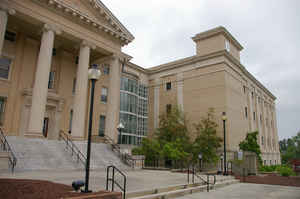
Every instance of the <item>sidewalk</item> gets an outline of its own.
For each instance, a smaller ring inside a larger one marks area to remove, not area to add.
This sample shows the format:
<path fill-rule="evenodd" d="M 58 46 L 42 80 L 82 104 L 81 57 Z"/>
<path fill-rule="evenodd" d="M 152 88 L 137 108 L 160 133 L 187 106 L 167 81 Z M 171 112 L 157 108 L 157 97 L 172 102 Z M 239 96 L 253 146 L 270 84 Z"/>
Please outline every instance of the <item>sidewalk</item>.
<path fill-rule="evenodd" d="M 136 171 L 125 171 L 127 178 L 127 190 L 128 192 L 169 186 L 170 185 L 187 184 L 187 174 L 181 173 L 176 173 L 168 171 L 138 170 Z M 64 184 L 71 185 L 72 181 L 77 180 L 85 180 L 85 171 L 83 170 L 79 171 L 57 170 L 55 171 L 32 171 L 13 173 L 15 174 L 8 173 L 4 174 L 0 172 L 0 178 L 8 178 L 29 179 L 33 179 L 46 180 L 50 181 Z M 106 181 L 106 172 L 102 170 L 103 171 L 98 171 L 92 170 L 90 173 L 90 188 L 94 191 L 102 190 L 105 189 Z M 217 176 L 217 180 L 218 179 L 226 178 L 228 176 Z M 200 182 L 200 180 L 195 179 L 196 182 Z M 122 183 L 120 178 L 120 183 Z"/>
<path fill-rule="evenodd" d="M 188 195 L 181 197 L 176 198 L 179 199 L 197 199 L 201 198 L 210 199 L 284 199 L 300 199 L 300 189 L 297 187 L 293 187 L 273 185 L 252 184 L 248 183 L 239 183 L 235 184 L 207 192 L 201 192 Z"/>

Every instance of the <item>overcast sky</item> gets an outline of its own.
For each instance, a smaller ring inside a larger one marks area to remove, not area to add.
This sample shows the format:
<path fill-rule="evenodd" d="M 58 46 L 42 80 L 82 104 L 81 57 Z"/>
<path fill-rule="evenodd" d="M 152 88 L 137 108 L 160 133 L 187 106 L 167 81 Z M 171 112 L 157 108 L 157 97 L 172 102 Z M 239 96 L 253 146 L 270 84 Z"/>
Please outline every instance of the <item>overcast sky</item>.
<path fill-rule="evenodd" d="M 182 58 L 195 55 L 195 44 L 190 38 L 196 34 L 218 26 L 223 26 L 243 45 L 244 49 L 241 53 L 241 62 L 247 69 L 251 73 L 271 91 L 277 98 L 277 115 L 279 138 L 281 139 L 293 136 L 300 130 L 300 65 L 297 56 L 300 58 L 300 1 L 296 0 L 202 0 L 188 0 L 184 1 L 166 0 L 132 0 L 128 1 L 120 0 L 101 0 L 135 37 L 134 41 L 124 48 L 124 52 L 134 57 L 132 62 L 146 68 Z"/>

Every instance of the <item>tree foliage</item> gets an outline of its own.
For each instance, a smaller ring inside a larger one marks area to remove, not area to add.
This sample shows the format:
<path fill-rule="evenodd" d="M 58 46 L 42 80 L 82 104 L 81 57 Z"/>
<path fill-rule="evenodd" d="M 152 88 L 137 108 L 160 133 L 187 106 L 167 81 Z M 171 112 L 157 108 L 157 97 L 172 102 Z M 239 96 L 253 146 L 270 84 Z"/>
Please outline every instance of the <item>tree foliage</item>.
<path fill-rule="evenodd" d="M 195 124 L 196 134 L 197 136 L 194 142 L 193 147 L 193 160 L 197 160 L 199 152 L 200 154 L 201 152 L 203 161 L 209 163 L 216 163 L 219 158 L 217 154 L 217 149 L 222 146 L 221 145 L 222 140 L 221 138 L 217 136 L 217 129 L 218 125 L 215 121 L 214 113 L 214 109 L 209 109 L 208 113 L 207 113 L 206 117 L 201 118 L 201 119 L 198 124 Z"/>
<path fill-rule="evenodd" d="M 292 137 L 293 138 L 284 139 L 280 141 L 279 140 L 279 145 L 282 159 L 282 163 L 284 163 L 285 164 L 294 159 L 300 159 L 300 132 L 298 132 L 297 135 Z"/>
<path fill-rule="evenodd" d="M 240 142 L 239 146 L 240 150 L 254 152 L 257 156 L 260 164 L 262 164 L 262 161 L 260 147 L 257 141 L 258 131 L 253 132 L 247 133 L 246 139 L 241 142 Z"/>
<path fill-rule="evenodd" d="M 148 138 L 144 139 L 141 146 L 133 150 L 133 153 L 138 154 L 142 154 L 146 156 L 146 162 L 148 161 L 160 159 L 171 160 L 175 162 L 179 161 L 183 164 L 188 162 L 192 159 L 196 161 L 200 152 L 203 154 L 203 161 L 211 163 L 217 161 L 217 148 L 221 146 L 222 139 L 217 136 L 217 125 L 214 119 L 214 113 L 213 109 L 210 109 L 206 117 L 202 118 L 199 123 L 195 125 L 196 133 L 197 137 L 193 143 L 190 139 L 190 133 L 188 129 L 188 122 L 186 117 L 180 109 L 174 106 L 169 113 L 166 113 L 160 116 L 160 120 L 159 127 L 155 131 L 155 133 L 152 139 Z"/>

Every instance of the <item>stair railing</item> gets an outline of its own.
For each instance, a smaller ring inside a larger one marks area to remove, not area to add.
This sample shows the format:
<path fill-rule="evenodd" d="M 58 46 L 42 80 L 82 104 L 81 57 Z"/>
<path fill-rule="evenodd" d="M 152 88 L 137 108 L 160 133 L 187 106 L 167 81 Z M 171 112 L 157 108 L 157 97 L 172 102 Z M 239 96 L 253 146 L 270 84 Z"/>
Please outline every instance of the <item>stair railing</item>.
<path fill-rule="evenodd" d="M 71 150 L 71 156 L 75 155 L 77 158 L 77 162 L 79 162 L 80 161 L 83 165 L 85 168 L 86 164 L 86 158 L 83 154 L 74 143 L 70 138 L 70 136 L 64 132 L 62 131 L 60 131 L 59 135 L 59 139 L 61 139 L 65 142 L 66 146 L 66 148 Z"/>
<path fill-rule="evenodd" d="M 17 163 L 17 159 L 16 156 L 13 151 L 6 138 L 6 137 L 3 132 L 2 128 L 0 128 L 0 143 L 2 150 L 8 152 L 9 156 L 9 165 L 11 168 L 12 172 L 14 172 L 14 169 Z"/>
<path fill-rule="evenodd" d="M 126 175 L 122 172 L 116 167 L 113 165 L 107 167 L 107 171 L 106 186 L 106 190 L 109 191 L 109 184 L 111 181 L 111 191 L 114 191 L 115 187 L 115 184 L 123 193 L 123 199 L 127 198 L 126 197 L 126 187 L 127 179 Z M 120 174 L 123 178 L 123 186 L 115 179 L 116 173 Z M 112 172 L 111 176 L 110 173 L 110 172 Z"/>
<path fill-rule="evenodd" d="M 207 192 L 209 192 L 210 187 L 209 187 L 211 184 L 213 187 L 216 183 L 216 175 L 214 174 L 210 174 L 208 173 L 206 174 L 207 178 L 206 180 L 204 179 L 199 175 L 197 173 L 195 169 L 195 167 L 196 166 L 192 165 L 192 170 L 190 170 L 190 166 L 189 164 L 187 173 L 188 177 L 188 183 L 189 185 L 190 177 L 190 173 L 192 176 L 192 183 L 195 184 L 195 178 L 194 178 L 195 176 L 207 185 Z M 213 184 L 209 182 L 210 178 L 208 177 L 213 176 L 214 178 Z"/>
<path fill-rule="evenodd" d="M 117 153 L 117 154 L 122 161 L 126 164 L 133 168 L 134 168 L 135 164 L 135 160 L 133 158 L 130 154 L 122 153 L 121 150 L 120 146 L 116 143 L 115 143 L 113 139 L 106 135 L 104 136 L 108 142 L 111 146 L 113 148 L 111 148 L 113 152 Z"/>

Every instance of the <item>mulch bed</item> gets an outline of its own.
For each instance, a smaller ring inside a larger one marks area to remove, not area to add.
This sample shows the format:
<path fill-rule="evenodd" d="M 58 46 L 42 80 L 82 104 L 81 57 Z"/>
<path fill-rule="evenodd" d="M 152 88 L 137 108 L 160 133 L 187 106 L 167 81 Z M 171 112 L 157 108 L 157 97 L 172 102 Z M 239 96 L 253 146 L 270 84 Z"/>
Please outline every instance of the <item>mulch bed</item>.
<path fill-rule="evenodd" d="M 278 185 L 287 186 L 291 186 L 300 187 L 300 176 L 292 176 L 288 177 L 273 175 L 259 175 L 255 176 L 249 176 L 243 177 L 239 176 L 235 176 L 236 178 L 241 180 L 241 182 L 252 183 L 261 184 Z"/>
<path fill-rule="evenodd" d="M 72 187 L 67 185 L 55 183 L 49 181 L 35 180 L 13 179 L 0 179 L 0 198 L 3 199 L 57 199 L 78 196 L 101 193 L 106 193 L 106 191 L 95 192 L 86 194 L 87 193 L 74 192 Z"/>

